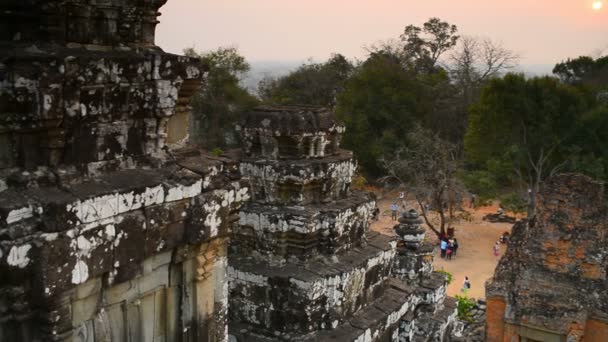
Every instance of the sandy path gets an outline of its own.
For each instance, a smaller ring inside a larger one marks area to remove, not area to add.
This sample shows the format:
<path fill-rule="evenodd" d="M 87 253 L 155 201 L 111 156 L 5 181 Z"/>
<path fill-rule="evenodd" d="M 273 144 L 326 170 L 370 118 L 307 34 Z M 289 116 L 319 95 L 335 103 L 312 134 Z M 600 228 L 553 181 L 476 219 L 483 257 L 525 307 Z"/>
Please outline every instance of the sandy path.
<path fill-rule="evenodd" d="M 434 264 L 436 270 L 445 270 L 453 274 L 454 279 L 448 288 L 448 294 L 452 296 L 459 294 L 465 276 L 468 276 L 471 282 L 471 288 L 468 292 L 468 297 L 479 298 L 485 298 L 485 283 L 493 274 L 499 258 L 493 256 L 492 247 L 504 231 L 510 231 L 512 224 L 490 223 L 481 220 L 484 214 L 496 212 L 496 206 L 476 209 L 473 213 L 472 223 L 464 221 L 454 225 L 456 229 L 455 235 L 459 243 L 458 256 L 450 261 L 440 258 L 438 246 L 437 246 Z M 390 215 L 381 215 L 380 220 L 372 225 L 373 230 L 389 235 L 394 235 L 393 226 L 398 223 L 391 220 Z M 377 202 L 382 213 L 388 213 L 392 202 L 398 201 L 398 195 L 392 193 Z M 431 230 L 427 228 L 427 237 L 429 241 L 437 242 L 437 237 Z M 506 245 L 501 245 L 501 256 L 504 252 Z M 419 209 L 411 201 L 409 206 Z"/>

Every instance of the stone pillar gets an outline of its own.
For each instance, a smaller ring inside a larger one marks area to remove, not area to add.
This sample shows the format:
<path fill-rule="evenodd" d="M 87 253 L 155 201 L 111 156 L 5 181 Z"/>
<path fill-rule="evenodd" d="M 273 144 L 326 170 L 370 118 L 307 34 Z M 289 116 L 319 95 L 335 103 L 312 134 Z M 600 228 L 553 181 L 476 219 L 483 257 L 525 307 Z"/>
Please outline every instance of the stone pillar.
<path fill-rule="evenodd" d="M 423 278 L 427 277 L 433 272 L 434 246 L 430 243 L 424 241 L 426 231 L 421 225 L 421 221 L 418 214 L 414 208 L 406 212 L 405 211 L 399 220 L 399 224 L 394 227 L 396 233 L 400 240 L 397 246 L 397 254 L 393 271 L 396 276 L 403 280 L 414 283 Z"/>

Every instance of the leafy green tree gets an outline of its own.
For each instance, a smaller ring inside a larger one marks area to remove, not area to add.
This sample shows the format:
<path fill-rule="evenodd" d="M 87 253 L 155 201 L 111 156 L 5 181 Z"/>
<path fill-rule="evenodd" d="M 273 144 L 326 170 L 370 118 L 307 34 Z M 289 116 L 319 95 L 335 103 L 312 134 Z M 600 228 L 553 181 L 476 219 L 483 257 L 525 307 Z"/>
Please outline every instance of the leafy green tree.
<path fill-rule="evenodd" d="M 339 118 L 344 121 L 347 128 L 343 143 L 345 147 L 354 150 L 361 165 L 368 176 L 379 177 L 384 174 L 383 168 L 378 161 L 384 156 L 392 155 L 402 143 L 406 134 L 415 123 L 419 122 L 430 107 L 430 103 L 425 103 L 426 99 L 423 88 L 413 72 L 404 68 L 399 57 L 390 53 L 378 52 L 373 54 L 362 64 L 348 81 L 343 92 L 339 96 L 336 111 Z"/>
<path fill-rule="evenodd" d="M 566 150 L 567 161 L 566 168 L 569 171 L 580 172 L 588 175 L 594 178 L 608 181 L 608 150 L 605 149 L 608 144 L 608 106 L 604 105 L 597 105 L 590 110 L 583 114 L 577 122 L 572 125 L 573 136 Z"/>
<path fill-rule="evenodd" d="M 412 25 L 408 25 L 401 36 L 401 40 L 404 44 L 404 50 L 406 58 L 418 68 L 428 71 L 433 71 L 442 55 L 451 49 L 457 44 L 459 37 L 456 33 L 458 30 L 456 25 L 452 25 L 437 18 L 431 18 L 420 27 Z"/>
<path fill-rule="evenodd" d="M 596 89 L 608 89 L 608 56 L 596 59 L 586 56 L 582 56 L 574 59 L 569 59 L 564 62 L 559 63 L 553 68 L 553 73 L 564 82 L 569 84 L 590 86 Z"/>
<path fill-rule="evenodd" d="M 535 197 L 543 180 L 563 168 L 567 163 L 567 148 L 571 143 L 575 131 L 573 127 L 588 107 L 584 94 L 574 87 L 560 83 L 558 79 L 549 77 L 526 79 L 522 74 L 507 74 L 503 79 L 492 79 L 483 90 L 480 99 L 471 107 L 469 128 L 465 137 L 465 147 L 469 161 L 483 168 L 489 163 L 498 159 L 500 163 L 510 165 L 518 181 L 528 187 L 530 196 L 528 214 L 533 214 Z"/>
<path fill-rule="evenodd" d="M 191 126 L 191 140 L 209 149 L 224 147 L 236 143 L 233 128 L 243 112 L 257 105 L 257 99 L 238 83 L 251 69 L 244 57 L 240 55 L 237 49 L 232 47 L 221 47 L 216 50 L 202 53 L 198 53 L 192 48 L 185 49 L 184 54 L 191 57 L 199 58 L 208 69 L 207 77 L 200 91 L 192 100 L 193 114 L 193 122 Z"/>
<path fill-rule="evenodd" d="M 258 92 L 260 97 L 264 102 L 273 104 L 296 105 L 317 105 L 327 107 L 334 107 L 336 103 L 336 98 L 343 90 L 346 82 L 354 70 L 354 65 L 342 55 L 338 54 L 334 54 L 326 63 L 307 63 L 302 65 L 296 70 L 285 76 L 278 78 L 267 78 L 262 80 L 258 87 Z"/>

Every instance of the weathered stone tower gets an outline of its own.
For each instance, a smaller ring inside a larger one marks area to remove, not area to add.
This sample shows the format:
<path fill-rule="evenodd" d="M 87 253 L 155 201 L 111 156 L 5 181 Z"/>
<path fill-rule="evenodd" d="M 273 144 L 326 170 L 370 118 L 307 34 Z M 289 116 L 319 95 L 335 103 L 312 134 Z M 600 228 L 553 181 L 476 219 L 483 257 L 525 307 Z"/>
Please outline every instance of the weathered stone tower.
<path fill-rule="evenodd" d="M 490 342 L 515 341 L 576 342 L 599 342 L 608 341 L 608 220 L 603 185 L 585 176 L 574 174 L 557 175 L 547 181 L 539 193 L 535 218 L 530 222 L 521 221 L 514 226 L 507 252 L 498 265 L 494 276 L 486 285 L 487 301 L 486 340 Z"/>
<path fill-rule="evenodd" d="M 310 107 L 264 108 L 250 112 L 239 129 L 244 146 L 240 166 L 242 174 L 249 182 L 252 200 L 241 209 L 239 223 L 235 227 L 229 257 L 231 339 L 241 342 L 268 341 L 442 341 L 455 312 L 453 303 L 444 307 L 445 278 L 438 274 L 431 274 L 432 250 L 421 244 L 424 235 L 415 216 L 404 218 L 405 230 L 413 230 L 402 235 L 407 242 L 400 242 L 399 264 L 395 264 L 398 240 L 369 232 L 369 221 L 375 202 L 368 194 L 351 191 L 350 186 L 356 167 L 352 154 L 339 148 L 344 127 L 336 122 L 332 113 L 320 108 Z"/>
<path fill-rule="evenodd" d="M 122 0 L 2 0 L 0 12 L 0 341 L 223 341 L 227 339 L 226 236 L 241 201 L 248 199 L 246 190 L 239 185 L 237 165 L 226 160 L 206 157 L 197 150 L 176 150 L 171 147 L 186 140 L 188 99 L 200 85 L 205 69 L 195 60 L 167 54 L 153 44 L 158 11 L 167 0 L 126 1 Z"/>

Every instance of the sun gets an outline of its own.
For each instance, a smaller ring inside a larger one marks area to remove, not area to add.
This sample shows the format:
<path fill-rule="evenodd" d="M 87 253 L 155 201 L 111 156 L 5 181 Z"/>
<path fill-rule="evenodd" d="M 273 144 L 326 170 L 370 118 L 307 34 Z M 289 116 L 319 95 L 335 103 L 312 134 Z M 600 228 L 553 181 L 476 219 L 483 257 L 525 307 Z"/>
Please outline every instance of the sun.
<path fill-rule="evenodd" d="M 601 1 L 594 1 L 593 5 L 592 6 L 593 9 L 597 11 L 598 11 L 603 8 L 603 2 Z"/>

